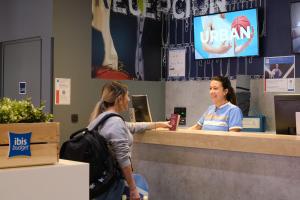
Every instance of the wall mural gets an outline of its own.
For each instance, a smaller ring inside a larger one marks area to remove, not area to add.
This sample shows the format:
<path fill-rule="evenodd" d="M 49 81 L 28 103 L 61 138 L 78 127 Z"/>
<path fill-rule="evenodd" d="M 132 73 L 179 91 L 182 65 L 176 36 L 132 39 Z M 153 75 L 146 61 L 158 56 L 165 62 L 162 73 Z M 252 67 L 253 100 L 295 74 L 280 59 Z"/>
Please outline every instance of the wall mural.
<path fill-rule="evenodd" d="M 92 78 L 109 79 L 145 80 L 149 81 L 172 80 L 205 80 L 219 74 L 233 77 L 240 73 L 248 74 L 247 66 L 252 64 L 255 57 L 209 59 L 195 60 L 194 57 L 193 17 L 202 15 L 254 8 L 266 9 L 266 0 L 92 0 Z M 266 17 L 264 14 L 259 35 L 261 37 L 266 36 Z M 181 62 L 176 62 L 177 56 L 174 52 L 181 52 L 180 57 L 185 51 L 185 63 Z M 177 71 L 182 74 L 173 73 Z M 240 66 L 241 60 L 244 60 Z M 175 66 L 180 69 L 174 69 Z M 169 59 L 169 54 L 172 55 Z"/>
<path fill-rule="evenodd" d="M 156 1 L 147 1 L 139 0 L 135 1 L 131 0 L 92 0 L 92 12 L 93 16 L 92 23 L 92 78 L 113 79 L 160 81 L 163 76 L 160 65 L 161 55 L 160 49 L 161 45 L 161 22 L 159 19 L 159 12 L 156 11 L 157 6 Z"/>

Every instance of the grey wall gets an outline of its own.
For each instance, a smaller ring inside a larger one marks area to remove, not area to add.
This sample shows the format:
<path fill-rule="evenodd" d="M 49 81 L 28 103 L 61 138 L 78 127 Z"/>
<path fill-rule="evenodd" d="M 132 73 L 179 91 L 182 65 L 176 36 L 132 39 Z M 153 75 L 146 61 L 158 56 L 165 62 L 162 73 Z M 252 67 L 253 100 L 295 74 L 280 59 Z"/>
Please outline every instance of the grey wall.
<path fill-rule="evenodd" d="M 9 1 L 0 1 L 0 25 L 1 29 L 0 34 L 0 42 L 16 40 L 27 38 L 38 37 L 42 39 L 42 80 L 42 100 L 46 101 L 46 111 L 51 111 L 52 99 L 51 92 L 52 80 L 51 73 L 52 75 L 51 62 L 51 47 L 52 25 L 52 0 L 11 0 Z"/>
<path fill-rule="evenodd" d="M 99 92 L 105 81 L 97 79 L 91 79 L 91 1 L 83 0 L 54 0 L 53 11 L 54 9 L 53 20 L 54 44 L 54 78 L 71 78 L 71 105 L 58 105 L 54 106 L 54 111 L 55 121 L 61 122 L 61 140 L 64 141 L 74 131 L 87 125 L 89 116 L 95 104 L 99 99 Z M 151 82 L 125 81 L 129 88 L 129 94 L 148 94 L 152 115 L 154 120 L 161 120 L 164 118 L 165 106 L 164 102 L 165 82 Z M 79 114 L 79 123 L 71 123 L 71 114 Z"/>
<path fill-rule="evenodd" d="M 166 82 L 166 114 L 167 116 L 172 113 L 175 106 L 187 107 L 187 126 L 190 126 L 196 123 L 197 121 L 206 110 L 208 106 L 212 104 L 210 99 L 209 92 L 209 81 L 194 81 L 182 82 L 177 81 L 173 82 Z M 274 100 L 274 95 L 280 93 L 264 93 L 264 79 L 252 79 L 250 82 L 251 98 L 249 115 L 255 115 L 262 114 L 266 116 L 266 131 L 275 132 L 275 123 Z M 300 79 L 296 79 L 295 84 L 296 89 L 295 93 L 300 93 Z M 236 81 L 235 80 L 231 81 L 234 88 L 236 84 Z"/>
<path fill-rule="evenodd" d="M 206 110 L 211 103 L 209 92 L 209 81 L 203 81 L 172 81 L 166 82 L 165 103 L 166 101 L 166 115 L 170 117 L 170 114 L 174 112 L 174 107 L 187 107 L 187 112 L 186 120 L 187 124 L 186 127 L 194 125 L 201 116 Z M 235 87 L 236 81 L 232 81 L 232 86 Z"/>

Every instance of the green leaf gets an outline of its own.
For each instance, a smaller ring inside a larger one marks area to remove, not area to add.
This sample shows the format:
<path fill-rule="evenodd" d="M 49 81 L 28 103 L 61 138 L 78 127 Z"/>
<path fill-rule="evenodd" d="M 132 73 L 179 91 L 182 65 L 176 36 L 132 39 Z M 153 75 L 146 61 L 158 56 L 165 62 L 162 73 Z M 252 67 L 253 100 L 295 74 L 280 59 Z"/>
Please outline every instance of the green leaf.
<path fill-rule="evenodd" d="M 52 120 L 53 119 L 53 115 L 52 114 L 44 113 L 43 110 L 45 108 L 45 104 L 43 101 L 39 107 L 35 107 L 32 102 L 30 98 L 23 100 L 13 100 L 9 98 L 5 97 L 1 99 L 0 100 L 0 123 L 22 123 L 43 122 L 47 122 Z"/>

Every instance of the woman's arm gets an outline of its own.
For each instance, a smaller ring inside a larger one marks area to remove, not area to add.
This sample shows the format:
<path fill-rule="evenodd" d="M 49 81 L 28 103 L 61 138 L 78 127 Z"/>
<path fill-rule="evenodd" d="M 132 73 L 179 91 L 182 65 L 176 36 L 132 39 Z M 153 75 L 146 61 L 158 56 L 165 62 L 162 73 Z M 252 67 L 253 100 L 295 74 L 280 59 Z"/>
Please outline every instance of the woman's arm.
<path fill-rule="evenodd" d="M 239 107 L 236 106 L 236 107 L 230 110 L 229 115 L 228 122 L 227 122 L 229 127 L 229 131 L 232 132 L 238 132 L 242 130 L 243 126 L 242 124 L 243 116 L 242 112 Z"/>
<path fill-rule="evenodd" d="M 254 36 L 254 28 L 252 27 L 251 26 L 252 30 L 250 36 L 250 37 L 243 45 L 237 46 L 236 47 L 236 42 L 234 39 L 234 46 L 235 54 L 237 54 L 241 53 L 244 49 L 248 47 L 252 41 Z"/>
<path fill-rule="evenodd" d="M 143 132 L 146 130 L 149 130 L 159 128 L 170 128 L 171 126 L 168 121 L 162 121 L 160 122 L 136 122 L 134 123 L 130 122 L 126 122 L 126 125 L 132 134 L 136 133 Z"/>
<path fill-rule="evenodd" d="M 238 128 L 233 128 L 228 131 L 230 132 L 240 132 L 242 130 Z"/>
<path fill-rule="evenodd" d="M 197 123 L 198 124 L 192 125 L 194 126 L 187 128 L 190 130 L 201 130 L 202 128 L 202 126 Z"/>
<path fill-rule="evenodd" d="M 166 122 L 162 121 L 160 122 L 155 122 L 149 123 L 148 128 L 149 129 L 164 128 L 171 128 L 171 124 L 170 126 L 169 121 L 164 121 Z"/>
<path fill-rule="evenodd" d="M 132 169 L 130 165 L 127 166 L 122 168 L 122 171 L 126 181 L 129 187 L 130 191 L 130 200 L 140 200 L 140 196 L 135 183 L 132 172 Z"/>
<path fill-rule="evenodd" d="M 227 52 L 232 46 L 225 41 L 223 42 L 221 42 L 223 43 L 219 45 L 221 46 L 216 47 L 212 47 L 212 46 L 205 42 L 202 42 L 202 46 L 203 50 L 209 53 L 219 54 L 223 54 Z"/>
<path fill-rule="evenodd" d="M 207 52 L 207 53 L 222 54 L 227 52 L 232 46 L 225 41 L 217 47 L 213 47 L 209 44 L 211 41 L 211 32 L 213 31 L 212 22 L 203 22 L 203 40 L 205 40 L 201 42 L 203 50 Z"/>

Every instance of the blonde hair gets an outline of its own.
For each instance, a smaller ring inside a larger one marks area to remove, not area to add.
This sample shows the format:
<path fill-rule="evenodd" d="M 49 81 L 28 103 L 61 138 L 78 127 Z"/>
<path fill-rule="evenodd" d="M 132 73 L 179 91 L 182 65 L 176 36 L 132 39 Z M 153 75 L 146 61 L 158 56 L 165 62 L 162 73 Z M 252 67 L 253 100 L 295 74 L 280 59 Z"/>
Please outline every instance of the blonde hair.
<path fill-rule="evenodd" d="M 100 101 L 97 102 L 90 116 L 90 122 L 94 120 L 98 115 L 105 111 L 109 108 L 115 105 L 115 104 L 120 98 L 118 97 L 124 97 L 126 94 L 128 90 L 127 86 L 116 81 L 112 81 L 114 82 L 106 83 L 103 87 L 100 96 Z"/>

